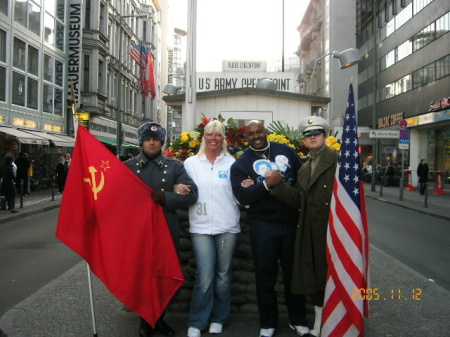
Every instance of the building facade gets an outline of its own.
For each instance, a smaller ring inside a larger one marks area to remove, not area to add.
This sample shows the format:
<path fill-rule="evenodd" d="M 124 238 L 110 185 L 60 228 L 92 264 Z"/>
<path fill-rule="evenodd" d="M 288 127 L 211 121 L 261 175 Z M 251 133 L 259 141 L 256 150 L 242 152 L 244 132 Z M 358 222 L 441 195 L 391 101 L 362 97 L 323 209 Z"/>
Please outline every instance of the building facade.
<path fill-rule="evenodd" d="M 16 146 L 9 140 L 7 148 L 3 146 L 2 153 L 22 151 L 35 152 L 70 152 L 70 148 L 64 149 L 55 149 L 54 144 L 45 134 L 73 136 L 73 116 L 71 108 L 72 92 L 80 123 L 86 127 L 113 152 L 117 152 L 117 141 L 121 144 L 121 154 L 130 155 L 138 151 L 137 127 L 146 121 L 157 121 L 166 124 L 165 103 L 161 99 L 161 88 L 167 83 L 168 73 L 167 65 L 169 56 L 168 46 L 173 37 L 164 35 L 170 22 L 168 0 L 123 1 L 119 0 L 14 0 L 0 2 L 0 127 L 22 131 L 33 131 L 42 132 L 45 140 L 35 144 L 38 150 L 31 149 L 32 144 L 20 143 L 28 137 L 15 137 L 12 131 L 8 134 L 0 130 L 0 146 L 7 139 L 15 139 Z M 152 56 L 156 91 L 155 99 L 143 96 L 139 87 L 140 67 L 129 53 L 140 41 Z M 51 148 L 46 150 L 44 143 L 48 143 Z"/>
<path fill-rule="evenodd" d="M 450 80 L 450 2 L 443 0 L 419 0 L 369 1 L 357 0 L 357 46 L 364 61 L 358 65 L 358 111 L 359 125 L 367 126 L 372 129 L 399 130 L 399 120 L 406 120 L 410 136 L 409 148 L 401 149 L 399 145 L 399 138 L 385 139 L 374 138 L 373 144 L 363 147 L 363 157 L 370 160 L 374 155 L 374 160 L 383 166 L 389 161 L 395 164 L 399 173 L 402 169 L 416 169 L 421 159 L 427 159 L 431 171 L 448 171 L 450 167 L 450 106 L 448 101 Z M 415 173 L 413 175 L 413 184 L 417 182 Z"/>
<path fill-rule="evenodd" d="M 301 93 L 330 97 L 332 99 L 326 108 L 321 108 L 313 113 L 327 119 L 332 127 L 338 127 L 343 125 L 343 118 L 347 104 L 349 88 L 349 84 L 353 83 L 355 88 L 354 93 L 357 98 L 356 80 L 358 71 L 355 66 L 344 69 L 339 69 L 338 61 L 330 56 L 322 57 L 330 54 L 334 51 L 343 51 L 356 46 L 355 33 L 355 0 L 330 1 L 322 0 L 311 0 L 298 27 L 300 35 L 300 44 L 296 53 L 300 59 L 300 71 L 299 80 Z"/>

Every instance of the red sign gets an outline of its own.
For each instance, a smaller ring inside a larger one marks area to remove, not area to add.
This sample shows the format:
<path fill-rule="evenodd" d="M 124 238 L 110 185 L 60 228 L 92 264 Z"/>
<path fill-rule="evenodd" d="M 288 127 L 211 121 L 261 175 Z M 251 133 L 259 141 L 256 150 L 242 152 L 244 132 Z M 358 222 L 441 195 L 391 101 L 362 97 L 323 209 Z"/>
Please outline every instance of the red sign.
<path fill-rule="evenodd" d="M 404 119 L 400 121 L 399 124 L 399 128 L 402 129 L 406 129 L 408 124 L 408 122 Z"/>

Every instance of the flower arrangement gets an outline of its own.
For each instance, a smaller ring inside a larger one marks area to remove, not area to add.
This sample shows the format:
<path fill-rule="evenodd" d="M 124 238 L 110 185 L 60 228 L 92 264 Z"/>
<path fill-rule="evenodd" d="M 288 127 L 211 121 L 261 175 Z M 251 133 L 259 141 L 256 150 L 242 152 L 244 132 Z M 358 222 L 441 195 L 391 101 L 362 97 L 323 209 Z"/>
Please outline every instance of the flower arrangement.
<path fill-rule="evenodd" d="M 191 132 L 183 132 L 177 140 L 170 144 L 170 147 L 163 150 L 164 155 L 183 161 L 189 157 L 194 155 L 198 152 L 204 132 L 204 127 L 212 120 L 220 120 L 225 126 L 226 139 L 229 151 L 234 157 L 239 158 L 249 145 L 245 138 L 245 127 L 238 127 L 232 117 L 225 122 L 224 118 L 220 115 L 216 118 L 208 118 L 202 114 L 201 123 Z M 287 126 L 283 126 L 278 122 L 274 122 L 268 128 L 267 140 L 286 144 L 292 148 L 302 157 L 308 154 L 309 150 L 304 146 L 304 138 L 302 134 L 296 130 Z M 339 151 L 341 146 L 340 141 L 336 137 L 336 133 L 333 137 L 331 134 L 327 137 L 326 145 Z"/>

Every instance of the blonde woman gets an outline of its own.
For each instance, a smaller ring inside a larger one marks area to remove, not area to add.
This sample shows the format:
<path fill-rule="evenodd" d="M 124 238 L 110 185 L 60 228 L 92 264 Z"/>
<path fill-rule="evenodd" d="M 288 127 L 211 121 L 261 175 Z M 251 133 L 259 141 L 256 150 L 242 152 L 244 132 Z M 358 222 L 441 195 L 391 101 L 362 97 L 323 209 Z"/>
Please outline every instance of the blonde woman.
<path fill-rule="evenodd" d="M 187 159 L 184 163 L 186 171 L 198 187 L 198 201 L 189 207 L 190 233 L 197 267 L 188 324 L 188 337 L 200 337 L 201 331 L 209 327 L 209 333 L 218 334 L 222 332 L 222 327 L 230 312 L 232 267 L 232 260 L 240 229 L 240 212 L 233 195 L 230 180 L 230 168 L 235 160 L 228 152 L 224 126 L 220 121 L 214 120 L 205 125 L 204 133 L 198 154 Z"/>

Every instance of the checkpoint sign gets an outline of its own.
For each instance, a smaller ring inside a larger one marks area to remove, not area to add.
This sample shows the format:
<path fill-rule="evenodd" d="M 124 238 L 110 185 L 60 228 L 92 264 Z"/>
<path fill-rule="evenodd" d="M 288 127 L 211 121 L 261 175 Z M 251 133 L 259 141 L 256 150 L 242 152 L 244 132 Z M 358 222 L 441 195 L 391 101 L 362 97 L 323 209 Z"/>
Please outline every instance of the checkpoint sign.
<path fill-rule="evenodd" d="M 402 129 L 400 130 L 399 131 L 399 149 L 409 149 L 410 137 L 410 130 L 408 129 Z"/>

